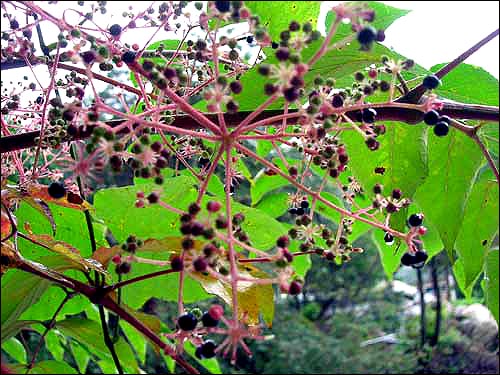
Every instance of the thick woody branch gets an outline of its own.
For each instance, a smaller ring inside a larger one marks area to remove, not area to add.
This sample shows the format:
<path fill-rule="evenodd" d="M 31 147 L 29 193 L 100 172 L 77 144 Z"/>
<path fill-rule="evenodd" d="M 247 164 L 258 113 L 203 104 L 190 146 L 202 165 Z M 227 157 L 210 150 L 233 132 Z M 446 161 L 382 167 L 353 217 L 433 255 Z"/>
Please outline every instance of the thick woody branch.
<path fill-rule="evenodd" d="M 497 122 L 499 121 L 499 107 L 487 106 L 446 101 L 443 108 L 440 113 L 456 119 L 464 119 Z M 417 110 L 413 110 L 404 108 L 385 107 L 379 107 L 377 110 L 377 121 L 398 121 L 410 124 L 415 124 L 422 121 L 423 117 L 423 113 Z M 34 131 L 4 137 L 0 138 L 0 153 L 19 150 L 32 147 L 36 145 L 35 139 L 39 136 L 39 131 Z M 184 129 L 195 129 L 200 127 L 191 117 L 184 115 L 178 115 L 175 119 L 171 126 Z M 233 128 L 240 124 L 251 112 L 245 111 L 232 114 L 225 114 L 225 120 L 228 127 Z M 282 110 L 266 110 L 253 120 L 258 121 L 283 114 Z M 204 114 L 211 122 L 217 122 L 217 114 Z M 112 120 L 107 123 L 111 126 L 117 126 L 123 122 L 122 120 Z M 289 119 L 286 124 L 292 124 L 296 123 L 296 119 Z M 355 115 L 352 111 L 347 111 L 346 115 L 352 117 Z M 274 123 L 270 125 L 282 124 L 283 120 L 279 119 Z M 77 140 L 83 138 L 78 136 L 67 140 Z M 295 110 L 289 110 L 291 114 Z"/>

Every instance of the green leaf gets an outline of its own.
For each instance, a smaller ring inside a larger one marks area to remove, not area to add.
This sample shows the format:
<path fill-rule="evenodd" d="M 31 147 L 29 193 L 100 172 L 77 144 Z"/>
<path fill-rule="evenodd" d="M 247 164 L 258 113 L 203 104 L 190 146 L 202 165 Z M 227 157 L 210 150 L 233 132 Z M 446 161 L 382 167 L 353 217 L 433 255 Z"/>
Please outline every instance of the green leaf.
<path fill-rule="evenodd" d="M 493 105 L 498 106 L 499 102 L 499 81 L 493 76 L 482 68 L 472 65 L 462 63 L 442 78 L 442 85 L 436 91 L 437 94 L 449 99 L 466 103 L 475 103 L 487 105 Z M 430 70 L 434 73 L 446 64 L 440 64 L 432 67 Z"/>
<path fill-rule="evenodd" d="M 286 213 L 289 206 L 287 202 L 288 200 L 288 194 L 284 192 L 280 192 L 278 193 L 274 192 L 270 194 L 265 194 L 263 198 L 259 202 L 256 207 L 256 208 L 274 218 L 281 216 Z"/>
<path fill-rule="evenodd" d="M 486 302 L 488 307 L 492 313 L 498 324 L 499 320 L 499 250 L 493 250 L 488 253 L 486 261 L 485 271 L 486 287 L 485 291 L 486 295 Z"/>
<path fill-rule="evenodd" d="M 51 285 L 46 292 L 41 295 L 40 299 L 21 314 L 20 319 L 35 319 L 44 321 L 51 319 L 56 309 L 66 296 L 66 293 L 59 287 L 55 285 Z M 58 319 L 63 319 L 66 314 L 76 314 L 84 310 L 86 306 L 90 304 L 89 300 L 85 297 L 81 295 L 74 295 L 64 306 L 58 316 Z"/>
<path fill-rule="evenodd" d="M 2 323 L 1 328 L 1 341 L 2 343 L 10 338 L 14 336 L 22 329 L 27 328 L 31 325 L 39 322 L 37 321 L 30 321 L 18 320 L 11 323 L 7 324 Z"/>
<path fill-rule="evenodd" d="M 29 374 L 78 374 L 78 372 L 72 367 L 66 363 L 53 360 L 47 360 L 45 361 L 37 362 L 34 367 L 30 370 Z M 15 372 L 20 374 L 26 372 L 27 368 L 25 365 L 9 365 Z"/>
<path fill-rule="evenodd" d="M 458 235 L 456 242 L 455 247 L 460 258 L 463 262 L 465 277 L 465 287 L 471 285 L 483 269 L 483 265 L 496 233 L 498 233 L 499 220 L 498 219 L 498 199 L 499 193 L 498 184 L 491 172 L 483 175 L 485 176 L 473 186 L 472 190 L 465 206 L 462 226 Z"/>
<path fill-rule="evenodd" d="M 86 371 L 87 366 L 90 359 L 90 356 L 88 352 L 85 348 L 81 347 L 79 343 L 75 341 L 71 341 L 70 347 L 78 367 L 80 373 L 85 373 Z"/>
<path fill-rule="evenodd" d="M 481 161 L 482 156 L 474 142 L 465 135 L 453 129 L 447 137 L 439 138 L 429 134 L 427 153 L 428 157 L 429 174 L 425 183 L 419 187 L 415 199 L 423 210 L 427 221 L 431 221 L 438 230 L 445 249 L 449 252 L 453 249 L 462 224 L 464 212 L 464 205 Z"/>
<path fill-rule="evenodd" d="M 257 141 L 256 152 L 258 155 L 262 157 L 266 157 L 273 148 L 273 146 L 271 142 L 265 141 Z"/>
<path fill-rule="evenodd" d="M 123 321 L 120 321 L 120 325 L 128 339 L 132 345 L 136 352 L 140 362 L 139 365 L 140 366 L 145 363 L 146 355 L 146 340 L 142 334 L 137 331 L 137 330 L 126 323 L 124 325 Z"/>
<path fill-rule="evenodd" d="M 379 137 L 380 147 L 378 151 L 371 151 L 366 146 L 362 137 L 356 132 L 343 132 L 342 137 L 348 151 L 350 160 L 350 168 L 353 174 L 361 184 L 365 192 L 371 194 L 374 185 L 378 183 L 382 184 L 384 188 L 384 194 L 389 194 L 394 189 L 401 189 L 405 197 L 412 197 L 415 192 L 425 179 L 428 173 L 427 167 L 422 155 L 425 150 L 424 135 L 424 127 L 392 122 L 386 122 L 387 133 Z M 375 173 L 375 167 L 384 167 L 386 172 L 382 175 Z"/>
<path fill-rule="evenodd" d="M 56 323 L 56 326 L 60 331 L 76 340 L 81 344 L 84 345 L 89 352 L 96 355 L 101 358 L 108 360 L 112 359 L 110 352 L 105 344 L 102 329 L 100 323 L 88 319 L 74 318 L 70 318 Z M 133 373 L 138 373 L 137 363 L 130 347 L 124 340 L 120 339 L 115 344 L 115 349 L 122 365 Z"/>
<path fill-rule="evenodd" d="M 64 353 L 65 351 L 61 343 L 65 341 L 64 337 L 57 329 L 51 329 L 47 334 L 45 338 L 45 343 L 46 347 L 57 361 L 63 361 L 64 357 Z"/>
<path fill-rule="evenodd" d="M 259 16 L 262 24 L 268 28 L 268 32 L 273 41 L 279 41 L 281 32 L 288 29 L 290 22 L 294 20 L 300 23 L 310 22 L 315 27 L 318 19 L 321 3 L 317 2 L 289 1 L 285 2 L 277 1 L 246 1 L 245 5 L 252 13 Z"/>
<path fill-rule="evenodd" d="M 1 346 L 2 350 L 4 350 L 13 358 L 17 361 L 21 363 L 26 363 L 27 361 L 26 351 L 23 345 L 20 341 L 13 337 L 10 338 L 10 339 L 4 342 L 2 342 Z"/>
<path fill-rule="evenodd" d="M 458 286 L 462 292 L 468 300 L 472 298 L 473 289 L 475 285 L 478 280 L 479 276 L 471 283 L 467 287 L 465 281 L 465 267 L 464 262 L 461 258 L 457 258 L 452 267 L 453 272 Z"/>
<path fill-rule="evenodd" d="M 82 211 L 64 207 L 49 203 L 49 207 L 53 215 L 57 228 L 55 240 L 62 241 L 67 243 L 78 249 L 83 257 L 90 257 L 91 253 L 90 241 L 85 216 Z M 23 202 L 20 206 L 16 213 L 19 228 L 23 228 L 25 223 L 29 223 L 33 232 L 37 234 L 52 234 L 52 229 L 50 223 L 48 223 L 42 214 L 29 205 Z M 34 246 L 24 239 L 19 239 L 19 250 L 24 257 L 35 261 L 41 252 L 46 254 L 46 250 Z M 105 246 L 104 231 L 101 226 L 94 226 L 96 238 L 98 246 Z"/>
<path fill-rule="evenodd" d="M 5 302 L 1 304 L 1 315 L 2 331 L 12 324 L 14 324 L 21 314 L 37 302 L 50 285 L 50 281 L 42 280 L 37 276 L 28 274 L 22 271 L 16 270 L 9 270 L 2 278 L 1 292 L 2 298 Z M 37 260 L 48 268 L 58 271 L 62 271 L 75 267 L 65 259 L 58 255 L 52 255 L 41 257 Z M 56 307 L 52 306 L 47 306 L 53 313 Z"/>
<path fill-rule="evenodd" d="M 357 3 L 367 8 L 375 11 L 375 19 L 370 25 L 377 29 L 386 29 L 396 20 L 410 12 L 411 11 L 396 8 L 379 2 L 371 1 L 365 1 L 361 2 L 353 2 L 355 5 Z M 342 38 L 352 33 L 351 24 L 341 24 L 338 28 L 336 35 L 338 37 L 333 40 Z M 325 26 L 327 32 L 329 30 L 334 20 L 334 13 L 330 10 L 327 14 L 325 21 Z"/>
<path fill-rule="evenodd" d="M 136 208 L 134 204 L 137 191 L 144 191 L 146 195 L 155 190 L 161 191 L 161 200 L 177 208 L 185 210 L 189 204 L 196 200 L 196 190 L 193 186 L 192 179 L 184 176 L 166 179 L 163 185 L 159 186 L 152 183 L 116 188 L 105 189 L 97 192 L 94 198 L 94 202 L 97 216 L 104 221 L 119 242 L 124 242 L 128 235 L 133 234 L 141 238 L 162 238 L 169 235 L 178 233 L 179 223 L 179 215 L 156 205 L 147 206 L 143 208 Z"/>
<path fill-rule="evenodd" d="M 56 323 L 56 328 L 64 334 L 76 340 L 87 347 L 91 352 L 102 358 L 112 358 L 105 344 L 101 326 L 98 322 L 86 319 L 78 318 L 69 318 L 64 320 L 63 320 Z"/>
<path fill-rule="evenodd" d="M 256 175 L 254 179 L 254 183 L 251 189 L 252 206 L 256 206 L 266 193 L 271 193 L 272 191 L 288 185 L 291 183 L 283 177 L 279 175 L 275 175 L 269 176 L 265 174 L 263 170 Z"/>

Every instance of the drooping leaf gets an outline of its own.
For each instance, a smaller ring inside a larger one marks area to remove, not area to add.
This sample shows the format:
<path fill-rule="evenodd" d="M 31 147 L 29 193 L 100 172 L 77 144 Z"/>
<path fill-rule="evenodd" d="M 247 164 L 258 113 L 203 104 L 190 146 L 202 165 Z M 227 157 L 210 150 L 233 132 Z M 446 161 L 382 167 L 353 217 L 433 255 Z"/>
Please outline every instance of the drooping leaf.
<path fill-rule="evenodd" d="M 498 218 L 498 197 L 499 195 L 498 184 L 492 173 L 489 171 L 483 175 L 480 181 L 475 183 L 465 205 L 462 225 L 456 241 L 455 248 L 464 266 L 465 284 L 466 288 L 473 283 L 481 272 L 489 249 L 498 230 L 499 223 Z"/>
<path fill-rule="evenodd" d="M 481 161 L 482 156 L 474 142 L 459 131 L 451 130 L 447 137 L 439 138 L 429 133 L 427 148 L 427 161 L 429 168 L 429 174 L 424 184 L 419 187 L 415 199 L 423 210 L 427 221 L 431 222 L 439 232 L 445 249 L 449 252 L 454 248 L 455 241 L 462 225 L 464 210 L 464 205 Z"/>
<path fill-rule="evenodd" d="M 468 300 L 472 298 L 473 289 L 478 280 L 480 275 L 472 282 L 466 287 L 465 272 L 465 266 L 463 258 L 457 258 L 452 267 L 453 273 L 458 286 L 461 291 Z"/>
<path fill-rule="evenodd" d="M 485 289 L 486 296 L 486 302 L 488 307 L 492 313 L 498 324 L 499 320 L 499 250 L 493 250 L 488 253 L 485 265 L 485 274 L 486 284 L 485 282 L 486 290 Z"/>
<path fill-rule="evenodd" d="M 72 340 L 70 346 L 71 351 L 76 362 L 80 373 L 85 373 L 86 371 L 87 366 L 90 359 L 90 356 L 87 350 L 81 346 L 78 342 Z"/>
<path fill-rule="evenodd" d="M 20 341 L 13 337 L 12 337 L 8 340 L 7 340 L 1 344 L 1 349 L 6 351 L 9 355 L 17 361 L 21 363 L 26 363 L 27 359 L 26 355 L 26 351 L 23 345 Z"/>

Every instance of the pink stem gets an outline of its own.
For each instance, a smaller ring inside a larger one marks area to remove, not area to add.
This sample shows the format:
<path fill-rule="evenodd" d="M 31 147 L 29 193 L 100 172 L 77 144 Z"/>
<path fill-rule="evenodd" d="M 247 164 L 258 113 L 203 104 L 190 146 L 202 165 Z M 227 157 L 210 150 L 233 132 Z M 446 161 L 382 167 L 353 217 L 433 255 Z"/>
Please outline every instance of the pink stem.
<path fill-rule="evenodd" d="M 233 317 L 235 321 L 238 320 L 238 293 L 237 288 L 238 276 L 238 272 L 234 247 L 232 220 L 232 212 L 230 191 L 231 177 L 231 143 L 225 143 L 224 147 L 226 152 L 225 169 L 226 176 L 225 180 L 226 200 L 226 213 L 228 226 L 227 230 L 228 234 L 228 244 L 230 267 L 232 292 L 233 312 Z"/>

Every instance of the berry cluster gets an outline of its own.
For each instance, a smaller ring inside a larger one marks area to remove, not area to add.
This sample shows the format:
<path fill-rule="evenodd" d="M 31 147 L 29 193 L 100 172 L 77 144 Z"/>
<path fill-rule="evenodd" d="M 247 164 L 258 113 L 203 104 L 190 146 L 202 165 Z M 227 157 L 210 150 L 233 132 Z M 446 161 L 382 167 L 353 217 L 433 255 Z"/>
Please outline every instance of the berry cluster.
<path fill-rule="evenodd" d="M 178 330 L 175 334 L 167 335 L 167 337 L 176 338 L 180 341 L 179 346 L 186 340 L 191 340 L 196 346 L 195 356 L 200 359 L 206 359 L 213 358 L 216 354 L 217 344 L 212 340 L 208 339 L 204 340 L 202 337 L 208 333 L 210 333 L 218 326 L 221 319 L 223 319 L 224 309 L 219 305 L 212 305 L 208 311 L 203 312 L 197 308 L 192 309 L 180 315 L 177 319 L 177 326 Z"/>
<path fill-rule="evenodd" d="M 407 238 L 408 246 L 408 250 L 401 258 L 401 264 L 405 266 L 410 266 L 414 268 L 422 268 L 428 258 L 428 255 L 423 247 L 423 244 L 419 237 L 425 235 L 427 231 L 427 228 L 423 226 L 424 215 L 421 213 L 416 213 L 409 216 L 407 220 L 407 225 L 411 229 Z M 394 237 L 391 233 L 385 232 L 384 239 L 385 243 L 390 246 L 394 244 Z"/>
<path fill-rule="evenodd" d="M 372 204 L 374 208 L 381 211 L 385 210 L 386 214 L 392 214 L 397 212 L 401 209 L 410 206 L 411 200 L 403 197 L 403 192 L 399 189 L 394 189 L 389 196 L 385 196 L 383 193 L 383 186 L 379 184 L 376 184 L 373 189 L 373 193 L 375 194 L 375 198 Z"/>
<path fill-rule="evenodd" d="M 433 127 L 434 134 L 439 137 L 445 136 L 449 133 L 449 129 L 451 118 L 445 115 L 441 116 L 438 111 L 434 110 L 430 110 L 424 114 L 424 122 L 428 125 Z"/>

